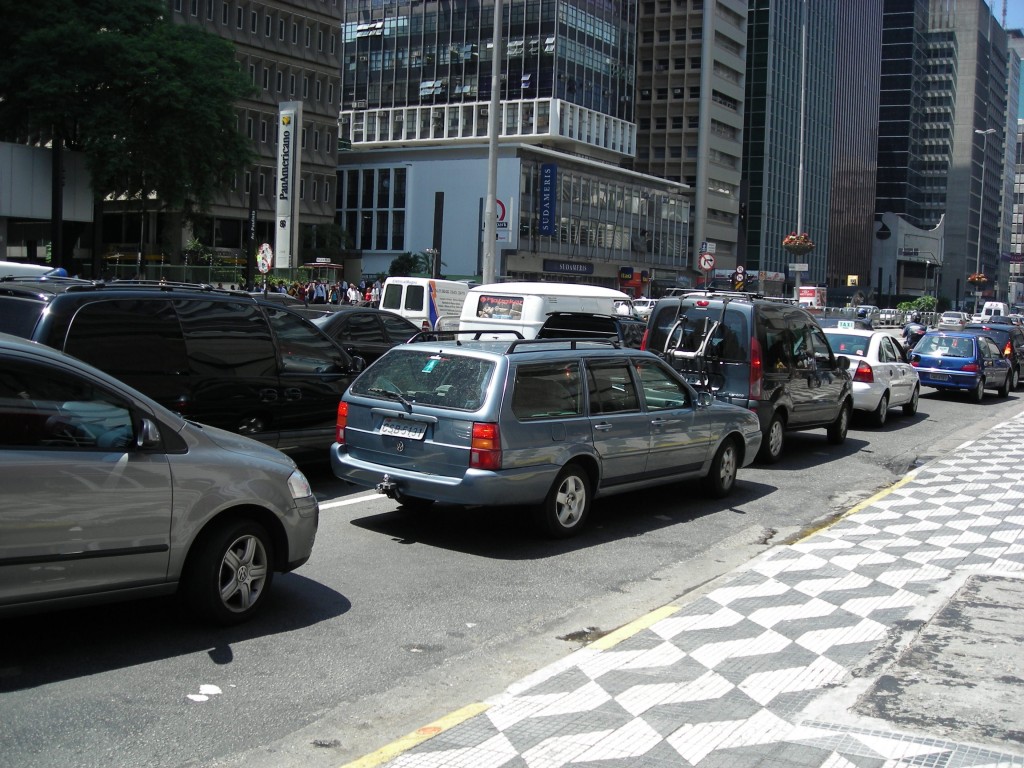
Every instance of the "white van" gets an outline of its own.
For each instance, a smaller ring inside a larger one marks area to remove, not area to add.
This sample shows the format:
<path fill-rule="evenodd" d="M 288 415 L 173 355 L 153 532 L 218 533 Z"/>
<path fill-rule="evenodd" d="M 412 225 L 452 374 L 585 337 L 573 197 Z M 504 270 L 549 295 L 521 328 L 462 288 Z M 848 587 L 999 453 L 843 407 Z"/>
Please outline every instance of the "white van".
<path fill-rule="evenodd" d="M 392 311 L 405 317 L 420 327 L 426 322 L 431 329 L 437 327 L 438 320 L 445 317 L 450 318 L 453 324 L 460 315 L 464 300 L 469 290 L 468 284 L 464 282 L 418 277 L 388 277 L 383 284 L 380 303 L 380 308 Z"/>
<path fill-rule="evenodd" d="M 986 301 L 981 312 L 982 322 L 987 321 L 996 316 L 1000 316 L 1005 317 L 1011 313 L 1008 303 Z"/>
<path fill-rule="evenodd" d="M 477 286 L 469 291 L 464 301 L 459 322 L 459 330 L 516 330 L 525 338 L 534 338 L 551 312 L 579 312 L 609 315 L 616 314 L 615 303 L 630 299 L 621 291 L 597 286 L 562 283 L 528 282 L 509 282 Z"/>

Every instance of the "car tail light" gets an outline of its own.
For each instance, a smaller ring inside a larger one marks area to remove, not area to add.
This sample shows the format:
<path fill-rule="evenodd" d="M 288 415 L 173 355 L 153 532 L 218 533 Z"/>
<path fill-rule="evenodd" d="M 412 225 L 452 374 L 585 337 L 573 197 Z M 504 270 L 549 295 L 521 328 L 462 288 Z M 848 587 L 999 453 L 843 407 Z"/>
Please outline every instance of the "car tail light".
<path fill-rule="evenodd" d="M 979 371 L 979 367 L 976 363 L 970 362 L 972 363 L 966 363 L 962 366 L 960 370 L 964 372 L 974 373 Z"/>
<path fill-rule="evenodd" d="M 644 332 L 642 336 L 640 348 L 643 351 L 647 351 L 648 347 L 649 332 L 649 328 L 645 328 Z"/>
<path fill-rule="evenodd" d="M 749 399 L 754 400 L 759 400 L 762 395 L 763 363 L 762 352 L 758 341 L 756 337 L 752 337 L 750 348 Z"/>
<path fill-rule="evenodd" d="M 711 303 L 707 300 L 701 299 L 695 302 L 697 307 L 708 307 Z"/>
<path fill-rule="evenodd" d="M 336 443 L 345 444 L 345 428 L 347 425 L 348 407 L 348 403 L 344 401 L 340 401 L 338 405 L 336 427 Z"/>
<path fill-rule="evenodd" d="M 492 470 L 501 469 L 500 435 L 498 424 L 479 422 L 473 424 L 471 433 L 470 468 Z"/>
<path fill-rule="evenodd" d="M 1011 357 L 1013 353 L 1012 343 L 1008 340 L 1004 348 L 1003 353 L 1003 357 Z"/>
<path fill-rule="evenodd" d="M 873 369 L 866 361 L 860 361 L 853 378 L 854 382 L 867 383 L 869 384 L 874 382 Z"/>
<path fill-rule="evenodd" d="M 910 362 L 913 368 L 914 367 L 919 367 L 920 365 L 920 359 L 918 358 L 912 358 Z"/>

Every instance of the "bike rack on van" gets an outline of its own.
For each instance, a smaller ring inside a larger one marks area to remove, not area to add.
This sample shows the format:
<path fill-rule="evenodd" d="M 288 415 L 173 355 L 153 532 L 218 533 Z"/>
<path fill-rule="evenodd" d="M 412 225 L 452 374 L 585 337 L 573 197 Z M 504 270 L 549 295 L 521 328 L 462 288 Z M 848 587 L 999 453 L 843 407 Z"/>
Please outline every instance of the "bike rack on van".
<path fill-rule="evenodd" d="M 699 391 L 706 391 L 714 394 L 716 390 L 712 378 L 718 371 L 712 371 L 712 363 L 719 363 L 717 356 L 709 359 L 708 348 L 718 330 L 724 323 L 724 316 L 732 297 L 724 297 L 720 314 L 718 320 L 712 320 L 708 317 L 702 318 L 702 328 L 688 331 L 688 319 L 686 314 L 680 314 L 683 305 L 677 306 L 676 317 L 667 334 L 663 351 L 663 355 L 674 369 L 681 373 L 693 387 Z M 695 349 L 687 350 L 683 348 L 687 339 L 692 339 L 697 333 L 701 334 L 700 340 Z"/>

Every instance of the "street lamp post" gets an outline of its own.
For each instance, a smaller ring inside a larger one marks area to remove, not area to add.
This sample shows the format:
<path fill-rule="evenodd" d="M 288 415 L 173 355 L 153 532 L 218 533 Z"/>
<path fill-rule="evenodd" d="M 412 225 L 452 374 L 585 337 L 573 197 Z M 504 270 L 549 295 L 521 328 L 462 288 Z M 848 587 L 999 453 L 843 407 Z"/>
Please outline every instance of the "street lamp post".
<path fill-rule="evenodd" d="M 500 127 L 499 120 L 501 77 L 500 67 L 501 61 L 503 19 L 502 0 L 496 0 L 494 4 L 491 92 L 489 108 L 487 168 L 487 185 L 484 212 L 484 240 L 482 252 L 482 280 L 484 284 L 495 283 L 497 275 L 497 185 L 498 143 Z"/>
<path fill-rule="evenodd" d="M 979 197 L 979 216 L 977 236 L 976 259 L 976 274 L 981 274 L 981 253 L 982 231 L 985 186 L 985 179 L 987 160 L 987 137 L 997 132 L 993 127 L 987 129 L 975 129 L 974 133 L 983 136 L 983 144 L 981 186 Z M 974 313 L 978 314 L 983 283 L 976 283 L 976 291 Z"/>

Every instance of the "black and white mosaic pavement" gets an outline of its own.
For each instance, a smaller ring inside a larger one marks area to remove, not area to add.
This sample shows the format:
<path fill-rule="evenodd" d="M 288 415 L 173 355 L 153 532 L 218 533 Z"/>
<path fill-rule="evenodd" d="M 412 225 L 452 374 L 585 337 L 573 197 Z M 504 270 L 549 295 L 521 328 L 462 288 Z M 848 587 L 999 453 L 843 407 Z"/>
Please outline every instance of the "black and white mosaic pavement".
<path fill-rule="evenodd" d="M 829 528 L 798 544 L 772 549 L 732 574 L 721 586 L 606 651 L 587 647 L 515 684 L 491 702 L 488 710 L 438 735 L 388 763 L 389 768 L 512 768 L 700 766 L 704 768 L 786 767 L 829 768 L 955 768 L 1024 767 L 1024 750 L 1009 744 L 1006 751 L 876 727 L 816 719 L 804 714 L 811 702 L 851 680 L 851 674 L 941 583 L 965 571 L 1019 575 L 1024 569 L 1024 421 L 1017 418 L 921 468 L 904 482 Z"/>

